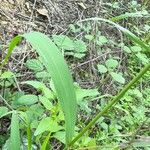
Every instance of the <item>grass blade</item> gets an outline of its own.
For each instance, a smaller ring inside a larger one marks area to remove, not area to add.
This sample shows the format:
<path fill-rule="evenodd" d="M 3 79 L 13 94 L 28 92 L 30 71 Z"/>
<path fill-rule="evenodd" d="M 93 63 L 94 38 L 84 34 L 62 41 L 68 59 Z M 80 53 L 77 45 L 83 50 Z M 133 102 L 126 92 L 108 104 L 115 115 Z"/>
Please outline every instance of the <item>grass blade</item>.
<path fill-rule="evenodd" d="M 27 127 L 27 134 L 28 146 L 28 150 L 32 150 L 32 136 L 30 124 L 28 124 Z"/>
<path fill-rule="evenodd" d="M 147 12 L 143 11 L 139 11 L 132 13 L 126 12 L 125 14 L 121 14 L 121 15 L 113 17 L 108 20 L 110 20 L 114 22 L 117 22 L 124 19 L 131 18 L 149 18 L 150 16 Z"/>
<path fill-rule="evenodd" d="M 20 150 L 20 144 L 21 146 L 20 138 L 19 125 L 18 114 L 15 112 L 13 112 L 12 115 L 11 123 L 11 127 L 10 142 L 10 148 L 8 149 L 16 150 Z"/>
<path fill-rule="evenodd" d="M 79 23 L 83 22 L 92 21 L 98 21 L 96 22 L 100 21 L 110 24 L 117 28 L 130 38 L 132 41 L 139 45 L 144 49 L 142 50 L 147 52 L 150 51 L 150 46 L 146 45 L 143 41 L 134 34 L 128 30 L 129 29 L 124 28 L 118 24 L 114 23 L 114 22 L 107 19 L 99 18 L 95 17 L 97 18 L 90 18 L 79 21 Z"/>
<path fill-rule="evenodd" d="M 21 36 L 17 36 L 13 38 L 9 46 L 7 54 L 4 60 L 0 66 L 0 71 L 4 65 L 8 62 L 9 58 L 10 57 L 13 50 L 17 44 L 21 41 L 22 37 Z"/>
<path fill-rule="evenodd" d="M 56 45 L 45 35 L 41 33 L 37 32 L 31 32 L 33 33 L 29 33 L 15 37 L 10 44 L 7 55 L 4 60 L 1 67 L 6 64 L 9 58 L 14 47 L 17 45 L 23 36 L 32 46 L 42 58 L 43 62 L 43 63 L 48 71 L 54 83 L 55 88 L 57 92 L 58 98 L 60 101 L 61 106 L 65 116 L 66 132 L 66 144 L 68 144 L 71 140 L 74 134 L 74 131 L 76 119 L 77 106 L 76 97 L 74 89 L 72 77 L 70 73 L 67 65 L 64 59 Z"/>
<path fill-rule="evenodd" d="M 51 76 L 55 86 L 63 111 L 65 115 L 66 129 L 66 143 L 69 143 L 71 140 L 73 136 L 75 124 L 76 116 L 76 107 L 77 103 L 76 102 L 76 98 L 74 90 L 72 78 L 70 74 L 66 63 L 59 50 L 53 42 L 45 35 L 41 33 L 35 32 L 31 32 L 33 33 L 24 34 L 23 36 L 32 46 L 38 53 L 42 58 L 44 64 Z"/>

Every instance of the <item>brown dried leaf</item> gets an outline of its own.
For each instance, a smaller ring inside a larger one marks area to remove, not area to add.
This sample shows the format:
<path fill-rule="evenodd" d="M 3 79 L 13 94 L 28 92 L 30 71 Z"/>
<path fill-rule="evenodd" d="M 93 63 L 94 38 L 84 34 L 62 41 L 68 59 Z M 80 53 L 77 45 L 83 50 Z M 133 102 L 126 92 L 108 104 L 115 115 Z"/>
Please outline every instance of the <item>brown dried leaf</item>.
<path fill-rule="evenodd" d="M 14 4 L 14 1 L 13 0 L 9 0 L 7 1 L 11 4 Z"/>
<path fill-rule="evenodd" d="M 83 9 L 87 9 L 85 5 L 83 5 L 85 4 L 81 2 L 77 4 L 83 8 Z"/>
<path fill-rule="evenodd" d="M 40 9 L 37 9 L 37 12 L 41 15 L 48 17 L 48 11 L 44 8 Z"/>

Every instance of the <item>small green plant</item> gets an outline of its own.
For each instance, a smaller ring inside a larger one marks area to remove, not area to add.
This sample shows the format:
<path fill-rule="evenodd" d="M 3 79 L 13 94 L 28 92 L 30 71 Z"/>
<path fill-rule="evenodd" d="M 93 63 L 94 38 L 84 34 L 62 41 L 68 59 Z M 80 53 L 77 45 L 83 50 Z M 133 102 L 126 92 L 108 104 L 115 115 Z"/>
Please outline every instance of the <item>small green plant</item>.
<path fill-rule="evenodd" d="M 115 70 L 119 64 L 117 60 L 112 58 L 111 58 L 107 60 L 106 59 L 105 65 L 102 65 L 98 64 L 98 66 L 97 64 L 98 70 L 101 74 L 105 74 L 105 73 L 109 72 L 109 73 L 114 81 L 118 82 L 119 83 L 124 84 L 125 82 L 125 80 L 121 74 L 122 73 L 116 73 Z"/>
<path fill-rule="evenodd" d="M 18 43 L 24 38 L 29 42 L 39 55 L 39 60 L 35 59 L 31 59 L 26 62 L 26 66 L 37 74 L 38 72 L 47 73 L 45 74 L 51 77 L 50 84 L 51 88 L 49 88 L 42 82 L 36 81 L 31 80 L 22 82 L 22 84 L 26 84 L 35 88 L 36 90 L 41 92 L 41 95 L 37 96 L 32 94 L 16 93 L 14 97 L 13 107 L 9 105 L 7 101 L 1 96 L 0 98 L 4 101 L 7 107 L 0 107 L 0 117 L 7 115 L 12 113 L 11 122 L 11 132 L 10 137 L 8 141 L 8 146 L 16 150 L 20 150 L 21 145 L 20 134 L 20 129 L 25 126 L 26 131 L 27 135 L 27 141 L 23 142 L 27 144 L 28 150 L 31 150 L 34 145 L 32 141 L 32 137 L 33 137 L 31 129 L 35 129 L 34 135 L 36 138 L 36 142 L 40 141 L 41 135 L 43 133 L 42 141 L 40 144 L 40 149 L 45 150 L 47 146 L 50 150 L 50 145 L 47 144 L 51 136 L 57 138 L 65 144 L 65 149 L 71 148 L 75 142 L 83 136 L 86 131 L 87 131 L 124 96 L 128 90 L 130 90 L 133 85 L 141 79 L 146 72 L 150 69 L 150 65 L 149 60 L 145 61 L 143 54 L 149 51 L 150 48 L 136 36 L 132 33 L 126 29 L 111 21 L 100 18 L 90 18 L 83 21 L 103 21 L 116 27 L 129 37 L 129 38 L 139 46 L 134 46 L 129 49 L 139 55 L 136 57 L 144 62 L 145 66 L 118 94 L 112 98 L 109 102 L 89 123 L 81 132 L 75 133 L 75 126 L 77 113 L 77 105 L 78 103 L 81 107 L 80 103 L 83 98 L 88 96 L 91 97 L 97 96 L 99 94 L 97 90 L 86 90 L 76 86 L 76 89 L 75 89 L 72 78 L 67 65 L 64 59 L 59 50 L 73 52 L 74 56 L 78 58 L 82 58 L 87 50 L 84 42 L 79 40 L 74 41 L 65 36 L 61 35 L 62 36 L 57 35 L 53 36 L 53 42 L 45 35 L 41 33 L 35 32 L 25 34 L 16 36 L 10 43 L 7 55 L 2 63 L 1 68 L 7 63 L 10 56 L 13 50 Z M 120 83 L 124 84 L 125 80 L 120 73 L 113 72 L 118 65 L 118 61 L 116 59 L 110 58 L 103 64 L 98 64 L 98 70 L 101 74 L 108 72 L 114 80 Z M 10 79 L 14 77 L 14 75 L 11 71 L 7 71 L 1 74 L 1 78 Z M 51 111 L 52 116 L 43 116 L 38 125 L 38 118 L 43 114 L 44 110 L 42 106 L 47 110 Z M 102 45 L 108 42 L 104 36 L 100 36 L 98 44 Z M 57 99 L 60 101 L 60 105 L 58 104 L 54 107 L 50 100 L 55 100 L 53 99 Z M 87 137 L 81 141 L 86 145 L 91 139 Z M 94 38 L 86 34 L 86 39 L 91 40 Z M 65 127 L 60 125 L 60 121 L 65 121 Z M 93 146 L 95 144 L 95 140 L 93 138 L 92 142 Z M 65 141 L 59 138 L 65 136 Z M 126 51 L 130 52 L 130 50 L 126 48 Z M 105 123 L 102 127 L 106 128 Z M 45 66 L 46 70 L 43 70 Z M 9 107 L 10 111 L 7 111 Z M 119 125 L 116 127 L 119 129 Z M 65 135 L 63 130 L 65 129 Z"/>

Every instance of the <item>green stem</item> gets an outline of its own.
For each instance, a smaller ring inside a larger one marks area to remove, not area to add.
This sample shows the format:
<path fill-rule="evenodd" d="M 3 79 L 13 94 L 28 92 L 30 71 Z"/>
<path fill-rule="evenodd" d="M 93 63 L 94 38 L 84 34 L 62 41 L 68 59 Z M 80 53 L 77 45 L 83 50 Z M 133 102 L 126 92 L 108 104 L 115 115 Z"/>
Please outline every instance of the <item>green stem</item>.
<path fill-rule="evenodd" d="M 139 80 L 150 68 L 150 63 L 146 65 L 132 80 L 117 94 L 108 104 L 102 111 L 98 113 L 95 117 L 81 132 L 70 142 L 68 146 L 70 147 L 71 146 L 79 139 L 80 139 L 87 130 L 95 124 L 97 120 L 101 117 L 111 108 L 112 108 L 112 106 L 120 100 L 131 87 L 132 86 L 138 81 L 139 81 Z"/>
<path fill-rule="evenodd" d="M 30 124 L 28 124 L 27 129 L 27 134 L 28 146 L 28 150 L 32 150 L 32 140 L 31 129 Z"/>
<path fill-rule="evenodd" d="M 1 100 L 6 104 L 9 109 L 13 111 L 14 110 L 11 105 L 6 101 L 8 100 L 5 100 L 0 94 L 0 100 Z"/>

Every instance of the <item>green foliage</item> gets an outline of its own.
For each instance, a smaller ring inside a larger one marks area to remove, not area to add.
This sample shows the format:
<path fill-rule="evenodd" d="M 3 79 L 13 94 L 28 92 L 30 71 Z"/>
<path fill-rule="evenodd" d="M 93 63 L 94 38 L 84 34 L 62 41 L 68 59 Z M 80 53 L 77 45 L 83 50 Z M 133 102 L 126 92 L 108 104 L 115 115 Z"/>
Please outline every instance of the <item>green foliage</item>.
<path fill-rule="evenodd" d="M 1 107 L 0 108 L 0 118 L 8 112 L 8 108 L 3 106 Z"/>
<path fill-rule="evenodd" d="M 141 11 L 139 11 L 132 13 L 127 12 L 124 14 L 117 16 L 111 18 L 110 20 L 115 22 L 119 21 L 123 19 L 132 18 L 139 18 L 137 17 L 141 18 L 145 18 L 143 17 L 149 18 L 150 17 L 149 13 L 145 10 Z M 138 4 L 134 4 L 132 5 L 136 5 Z"/>
<path fill-rule="evenodd" d="M 75 40 L 75 41 L 71 39 L 67 36 L 61 35 L 54 35 L 52 36 L 55 43 L 59 48 L 60 49 L 65 52 L 65 55 L 68 55 L 73 56 L 80 59 L 85 56 L 85 52 L 87 51 L 86 44 L 81 40 Z"/>
<path fill-rule="evenodd" d="M 65 114 L 66 126 L 66 143 L 67 143 L 72 139 L 73 135 L 76 117 L 76 100 L 72 82 L 72 79 L 68 70 L 68 68 L 65 62 L 62 57 L 57 48 L 52 42 L 52 41 L 48 39 L 45 35 L 38 33 L 34 32 L 36 33 L 25 34 L 24 36 L 32 45 L 37 51 L 41 56 L 44 64 L 51 76 L 53 80 L 56 90 L 58 94 L 58 97 L 62 106 L 62 108 Z M 41 38 L 44 41 L 42 42 L 41 43 Z M 52 57 L 49 56 L 52 54 Z M 53 59 L 54 57 L 55 59 L 55 60 Z M 65 75 L 65 79 L 64 77 Z"/>
<path fill-rule="evenodd" d="M 98 64 L 97 67 L 98 67 L 98 71 L 102 74 L 107 72 L 108 71 L 106 67 L 103 65 Z"/>
<path fill-rule="evenodd" d="M 106 37 L 104 36 L 99 36 L 99 38 L 97 42 L 97 44 L 101 46 L 107 43 L 108 41 Z"/>
<path fill-rule="evenodd" d="M 68 37 L 64 35 L 54 35 L 52 36 L 55 43 L 55 45 L 56 43 L 58 47 L 63 49 L 66 50 L 74 50 L 74 42 Z"/>
<path fill-rule="evenodd" d="M 127 13 L 114 17 L 109 20 L 98 18 L 91 18 L 81 21 L 76 25 L 70 24 L 70 31 L 75 35 L 82 32 L 82 36 L 74 38 L 68 35 L 52 35 L 52 40 L 40 33 L 34 32 L 15 37 L 10 44 L 6 57 L 2 63 L 1 67 L 6 64 L 11 54 L 13 49 L 21 40 L 23 36 L 31 45 L 35 49 L 39 56 L 38 58 L 31 58 L 26 61 L 25 66 L 34 74 L 34 79 L 21 82 L 21 86 L 31 89 L 25 92 L 11 90 L 12 86 L 16 87 L 16 77 L 21 74 L 10 71 L 1 71 L 0 76 L 3 97 L 1 97 L 6 106 L 0 106 L 0 118 L 12 113 L 11 122 L 11 130 L 10 137 L 2 148 L 9 149 L 5 147 L 16 149 L 41 149 L 41 150 L 52 149 L 51 144 L 53 141 L 57 140 L 66 146 L 66 149 L 70 147 L 74 149 L 83 147 L 99 149 L 119 149 L 119 145 L 123 143 L 128 143 L 128 141 L 137 129 L 141 121 L 146 120 L 149 107 L 150 97 L 150 91 L 148 87 L 149 73 L 145 74 L 150 67 L 149 62 L 149 47 L 148 42 L 144 42 L 133 33 L 117 24 L 115 22 L 130 18 L 140 17 L 145 18 L 150 16 L 146 11 L 137 11 L 135 12 Z M 73 57 L 79 62 L 86 58 L 91 51 L 94 51 L 94 56 L 98 56 L 96 59 L 89 58 L 93 68 L 90 75 L 85 69 L 83 72 L 81 67 L 81 75 L 88 77 L 97 74 L 100 81 L 94 88 L 83 88 L 77 84 L 73 84 L 72 77 L 61 53 L 69 59 Z M 123 40 L 119 44 L 99 31 L 93 31 L 90 21 L 94 21 L 98 25 L 103 21 L 110 25 L 114 26 L 128 36 L 134 43 L 130 43 Z M 110 86 L 114 88 L 111 94 L 104 93 L 107 87 L 106 81 L 113 81 Z M 142 141 L 132 143 L 133 147 L 147 147 L 150 145 Z M 106 3 L 113 9 L 119 9 L 120 2 Z M 148 24 L 142 32 L 134 26 L 135 33 L 139 34 L 150 31 Z M 121 59 L 116 53 L 113 57 L 114 48 L 121 50 Z M 134 0 L 131 4 L 132 9 L 138 8 L 137 4 Z M 140 87 L 132 88 L 133 84 L 140 81 Z M 139 74 L 137 74 L 142 65 L 147 65 Z M 77 104 L 79 105 L 78 110 L 78 121 L 75 127 L 77 112 Z M 112 96 L 118 89 L 122 89 L 116 96 Z M 101 111 L 94 117 L 90 116 L 97 111 Z M 124 88 L 122 87 L 125 82 L 129 82 Z M 99 57 L 106 53 L 106 57 Z M 87 20 L 90 23 L 83 25 Z M 113 98 L 106 103 L 109 97 Z M 105 147 L 98 146 L 97 143 L 100 145 L 105 145 Z M 113 110 L 109 113 L 107 113 L 109 109 Z M 20 141 L 20 130 L 22 139 Z M 30 91 L 35 91 L 31 95 Z M 129 81 L 132 76 L 133 80 Z M 102 58 L 99 62 L 98 58 Z M 148 136 L 146 131 L 145 136 Z M 92 60 L 96 61 L 94 64 Z M 125 60 L 126 63 L 121 62 Z M 89 123 L 86 127 L 87 121 Z M 93 44 L 95 49 L 93 50 Z M 112 48 L 106 48 L 107 46 Z M 99 72 L 93 72 L 97 70 Z M 84 135 L 87 130 L 88 132 Z M 94 127 L 95 122 L 96 126 Z"/>
<path fill-rule="evenodd" d="M 18 98 L 17 102 L 16 103 L 16 104 L 21 105 L 31 105 L 36 103 L 37 101 L 38 103 L 38 97 L 36 95 L 28 94 L 29 95 L 24 95 Z"/>
<path fill-rule="evenodd" d="M 29 41 L 35 50 L 38 52 L 42 59 L 43 64 L 44 64 L 51 76 L 55 86 L 57 92 L 58 98 L 60 101 L 63 111 L 65 115 L 66 127 L 66 143 L 69 143 L 71 140 L 73 136 L 75 123 L 76 119 L 76 98 L 72 82 L 72 78 L 68 70 L 68 68 L 65 62 L 58 49 L 55 45 L 48 37 L 43 34 L 37 32 L 33 32 L 33 33 L 24 34 L 23 37 L 27 39 L 27 41 Z M 16 45 L 20 41 L 22 37 L 20 36 L 16 36 L 12 41 L 9 48 L 8 53 L 2 65 L 3 66 L 8 60 L 10 56 L 13 49 Z M 33 68 L 32 69 L 34 68 L 32 63 L 31 62 Z M 55 57 L 55 61 L 54 59 Z M 64 77 L 65 75 L 65 79 Z"/>
<path fill-rule="evenodd" d="M 105 65 L 101 65 L 99 64 L 97 65 L 98 69 L 98 71 L 102 74 L 106 74 L 108 72 L 114 81 L 119 82 L 117 83 L 125 84 L 125 80 L 121 73 L 118 73 L 114 72 L 116 68 L 117 68 L 119 64 L 117 60 L 112 58 L 109 59 L 105 61 Z"/>
<path fill-rule="evenodd" d="M 42 145 L 40 150 L 43 150 L 47 149 L 48 142 L 50 138 L 50 132 L 45 139 Z"/>
<path fill-rule="evenodd" d="M 28 61 L 27 59 L 26 65 L 28 68 L 36 72 L 41 71 L 44 69 L 44 68 L 42 64 L 39 60 L 35 59 L 29 59 Z"/>
<path fill-rule="evenodd" d="M 118 82 L 124 84 L 125 82 L 125 80 L 120 73 L 110 72 L 112 73 L 110 73 L 113 79 Z"/>
<path fill-rule="evenodd" d="M 52 110 L 53 106 L 49 99 L 43 96 L 39 96 L 39 100 L 42 104 L 47 110 Z"/>
<path fill-rule="evenodd" d="M 31 81 L 26 81 L 22 82 L 22 84 L 26 84 L 31 86 L 35 88 L 35 89 L 43 94 L 44 97 L 45 95 L 45 97 L 50 99 L 54 99 L 54 95 L 53 90 L 52 92 L 49 88 L 48 89 L 44 83 L 37 81 L 29 80 Z"/>
<path fill-rule="evenodd" d="M 10 71 L 6 71 L 0 75 L 1 80 L 2 79 L 6 79 L 13 78 L 14 74 Z"/>
<path fill-rule="evenodd" d="M 11 149 L 20 150 L 21 142 L 20 138 L 19 125 L 19 121 L 17 112 L 14 112 L 12 113 L 11 126 L 10 141 L 9 149 Z"/>
<path fill-rule="evenodd" d="M 111 58 L 111 59 L 106 60 L 105 65 L 106 63 L 107 68 L 111 69 L 115 69 L 118 65 L 118 61 L 114 59 Z"/>
<path fill-rule="evenodd" d="M 48 131 L 51 133 L 54 133 L 60 130 L 62 130 L 62 127 L 58 125 L 56 121 L 52 120 L 52 118 L 50 117 L 45 117 L 47 118 L 43 118 L 40 122 L 38 126 L 35 131 L 34 135 L 36 136 L 43 133 L 43 132 Z"/>

